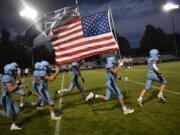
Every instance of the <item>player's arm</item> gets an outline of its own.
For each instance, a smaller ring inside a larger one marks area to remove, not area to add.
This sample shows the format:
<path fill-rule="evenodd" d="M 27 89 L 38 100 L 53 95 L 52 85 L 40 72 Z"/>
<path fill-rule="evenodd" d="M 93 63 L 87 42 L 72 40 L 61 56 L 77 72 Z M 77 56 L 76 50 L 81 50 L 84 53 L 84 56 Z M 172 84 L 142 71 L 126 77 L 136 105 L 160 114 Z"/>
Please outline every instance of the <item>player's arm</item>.
<path fill-rule="evenodd" d="M 35 76 L 35 83 L 39 85 L 40 83 L 37 76 Z"/>
<path fill-rule="evenodd" d="M 76 66 L 76 68 L 78 68 L 83 64 L 84 60 L 85 59 L 81 60 L 80 61 Z"/>
<path fill-rule="evenodd" d="M 157 61 L 154 61 L 153 64 L 153 68 L 155 72 L 160 73 L 160 72 L 157 66 Z"/>
<path fill-rule="evenodd" d="M 2 78 L 2 74 L 0 72 L 0 78 Z"/>
<path fill-rule="evenodd" d="M 109 72 L 115 73 L 115 75 L 118 71 L 120 67 L 120 65 L 118 65 L 115 69 L 111 67 L 110 69 L 109 67 Z"/>
<path fill-rule="evenodd" d="M 44 79 L 49 80 L 50 80 L 50 81 L 55 79 L 57 76 L 60 70 L 60 68 L 58 67 L 56 67 L 56 72 L 53 74 L 49 76 L 50 75 L 46 75 L 45 74 Z"/>
<path fill-rule="evenodd" d="M 9 82 L 5 83 L 6 88 L 7 86 L 8 91 L 12 92 L 18 90 L 21 84 L 24 83 L 25 80 L 23 79 L 24 80 L 19 80 L 17 84 L 13 86 L 11 82 Z"/>

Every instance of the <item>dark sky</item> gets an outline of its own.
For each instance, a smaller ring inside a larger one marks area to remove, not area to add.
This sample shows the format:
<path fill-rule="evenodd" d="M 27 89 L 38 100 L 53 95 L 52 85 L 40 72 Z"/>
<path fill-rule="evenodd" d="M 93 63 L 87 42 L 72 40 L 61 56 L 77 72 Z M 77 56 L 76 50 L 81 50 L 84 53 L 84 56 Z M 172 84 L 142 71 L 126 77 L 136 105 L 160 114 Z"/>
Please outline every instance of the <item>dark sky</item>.
<path fill-rule="evenodd" d="M 124 36 L 130 43 L 132 48 L 138 47 L 140 39 L 141 39 L 146 25 L 149 24 L 162 28 L 165 32 L 170 33 L 172 32 L 172 27 L 171 18 L 169 14 L 162 11 L 162 5 L 168 0 L 79 0 L 79 6 L 80 12 L 82 17 L 100 11 L 106 10 L 108 6 L 111 6 L 116 30 L 120 36 Z M 50 12 L 66 6 L 70 6 L 75 5 L 75 0 L 1 0 L 0 7 L 0 29 L 5 26 L 11 33 L 13 39 L 18 32 L 23 33 L 28 26 L 33 22 L 25 18 L 19 17 L 19 13 L 23 8 L 23 2 L 27 3 L 33 7 L 38 11 L 39 16 Z M 180 34 L 180 9 L 173 12 L 175 23 L 175 31 Z M 175 1 L 180 3 L 180 0 L 175 0 Z"/>

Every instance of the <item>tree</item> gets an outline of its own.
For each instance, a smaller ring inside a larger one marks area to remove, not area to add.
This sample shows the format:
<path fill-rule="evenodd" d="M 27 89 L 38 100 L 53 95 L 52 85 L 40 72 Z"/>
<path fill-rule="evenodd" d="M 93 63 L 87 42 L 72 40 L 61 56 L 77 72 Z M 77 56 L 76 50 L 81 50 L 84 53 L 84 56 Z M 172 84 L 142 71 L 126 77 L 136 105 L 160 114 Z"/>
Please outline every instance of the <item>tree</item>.
<path fill-rule="evenodd" d="M 131 54 L 131 50 L 129 42 L 125 37 L 120 36 L 117 34 L 118 45 L 120 49 L 121 54 L 126 56 L 130 56 Z"/>
<path fill-rule="evenodd" d="M 169 39 L 167 34 L 160 28 L 156 28 L 152 25 L 148 24 L 145 29 L 144 35 L 141 40 L 140 43 L 140 47 L 142 52 L 140 53 L 147 54 L 148 51 L 149 53 L 149 50 L 154 48 L 158 49 L 161 53 L 167 53 L 165 54 L 172 53 L 173 51 L 172 46 L 173 44 L 172 40 Z"/>

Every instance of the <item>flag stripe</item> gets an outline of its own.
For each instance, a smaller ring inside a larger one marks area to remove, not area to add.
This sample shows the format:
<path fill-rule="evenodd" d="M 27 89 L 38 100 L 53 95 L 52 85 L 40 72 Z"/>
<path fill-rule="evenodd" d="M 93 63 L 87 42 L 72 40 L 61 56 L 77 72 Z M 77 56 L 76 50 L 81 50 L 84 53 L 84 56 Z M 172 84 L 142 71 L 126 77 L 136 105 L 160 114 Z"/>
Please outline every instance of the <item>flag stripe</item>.
<path fill-rule="evenodd" d="M 97 14 L 97 16 L 90 16 L 84 19 L 78 19 L 64 25 L 59 26 L 53 29 L 54 38 L 51 39 L 52 45 L 55 52 L 56 60 L 57 63 L 60 64 L 70 62 L 102 53 L 112 51 L 118 50 L 119 48 L 110 29 L 109 20 L 108 22 L 107 12 L 105 12 Z"/>
<path fill-rule="evenodd" d="M 56 64 L 62 64 L 67 63 L 81 59 L 95 55 L 108 52 L 115 51 L 119 49 L 120 48 L 109 48 L 111 49 L 107 49 L 102 51 L 98 51 L 91 53 L 76 57 L 64 60 L 62 59 L 56 59 Z"/>
<path fill-rule="evenodd" d="M 58 39 L 58 37 L 64 35 L 65 35 L 74 31 L 78 30 L 79 29 L 83 29 L 81 28 L 83 27 L 79 26 L 75 28 L 72 28 L 72 29 L 65 32 L 62 32 L 55 35 L 54 38 L 50 39 L 53 41 L 59 40 Z"/>
<path fill-rule="evenodd" d="M 85 41 L 79 43 L 73 44 L 69 46 L 69 45 L 64 46 L 63 44 L 63 46 L 59 46 L 56 50 L 56 48 L 54 48 L 55 52 L 58 52 L 62 50 L 67 50 L 75 48 L 77 48 L 82 47 L 80 48 L 85 47 L 96 46 L 99 41 L 99 44 L 105 44 L 103 43 L 113 42 L 114 41 L 112 37 L 113 36 L 107 36 L 109 37 L 105 37 L 100 39 L 96 39 Z"/>
<path fill-rule="evenodd" d="M 54 46 L 53 44 L 53 48 L 56 49 L 58 49 L 66 47 L 76 45 L 74 44 L 87 43 L 91 43 L 91 41 L 95 41 L 96 39 L 97 43 L 99 41 L 100 43 L 100 38 L 103 42 L 104 40 L 102 39 L 107 39 L 108 40 L 112 38 L 108 38 L 111 36 L 113 38 L 112 34 L 111 33 L 107 33 L 105 34 L 104 34 L 96 36 L 83 38 L 79 40 L 76 40 L 71 42 L 65 43 L 67 44 L 64 43 L 57 46 Z M 53 43 L 54 43 L 53 41 L 52 45 Z"/>
<path fill-rule="evenodd" d="M 65 34 L 63 33 L 58 35 L 61 35 L 57 37 L 52 40 L 51 42 L 53 42 L 53 40 L 58 40 L 66 38 L 64 37 L 69 37 L 69 36 L 77 33 L 82 32 L 82 28 L 75 30 L 71 32 L 70 30 L 68 33 L 69 34 Z"/>
<path fill-rule="evenodd" d="M 111 48 L 114 44 L 115 46 L 115 42 L 110 42 L 110 43 L 98 45 L 90 47 L 87 47 L 82 49 L 82 47 L 80 48 L 76 48 L 73 50 L 68 50 L 65 52 L 58 52 L 54 54 L 56 54 L 56 58 L 61 58 L 74 55 L 84 52 L 91 51 L 89 50 L 94 50 L 100 48 L 108 47 L 111 46 Z"/>
<path fill-rule="evenodd" d="M 62 32 L 66 32 L 66 31 L 70 30 L 79 26 L 81 26 L 81 23 L 79 23 L 75 25 L 70 27 L 68 26 L 67 28 L 60 30 L 57 31 L 52 34 L 57 34 Z"/>
<path fill-rule="evenodd" d="M 81 59 L 95 55 L 101 53 L 109 52 L 114 51 L 120 49 L 116 47 L 109 47 L 107 48 L 102 49 L 104 50 L 100 49 L 94 50 L 91 52 L 87 52 L 83 54 L 76 55 L 71 57 L 66 57 L 58 59 L 56 59 L 56 63 L 57 61 L 60 65 L 61 64 L 65 63 L 70 62 Z"/>
<path fill-rule="evenodd" d="M 73 37 L 69 39 L 55 44 L 54 43 L 53 47 L 59 46 L 70 42 L 78 40 L 83 38 L 83 35 L 81 34 L 75 37 L 71 36 Z M 70 36 L 69 35 L 69 37 L 70 37 Z"/>

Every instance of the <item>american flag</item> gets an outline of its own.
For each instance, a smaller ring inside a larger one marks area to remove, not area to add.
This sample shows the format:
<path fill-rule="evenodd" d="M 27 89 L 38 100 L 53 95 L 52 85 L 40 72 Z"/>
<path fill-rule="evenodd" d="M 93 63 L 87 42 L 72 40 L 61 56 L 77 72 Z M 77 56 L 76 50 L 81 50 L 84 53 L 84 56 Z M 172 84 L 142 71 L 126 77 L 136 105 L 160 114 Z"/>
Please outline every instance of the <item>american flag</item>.
<path fill-rule="evenodd" d="M 70 22 L 62 26 L 58 26 L 53 29 L 52 32 L 54 36 L 51 40 L 53 48 L 55 52 L 56 62 L 58 64 L 62 64 L 67 63 L 81 59 L 95 55 L 107 52 L 114 51 L 118 50 L 119 48 L 114 38 L 112 31 L 111 32 L 110 21 L 109 13 L 108 11 L 104 11 L 81 19 L 77 19 Z"/>

